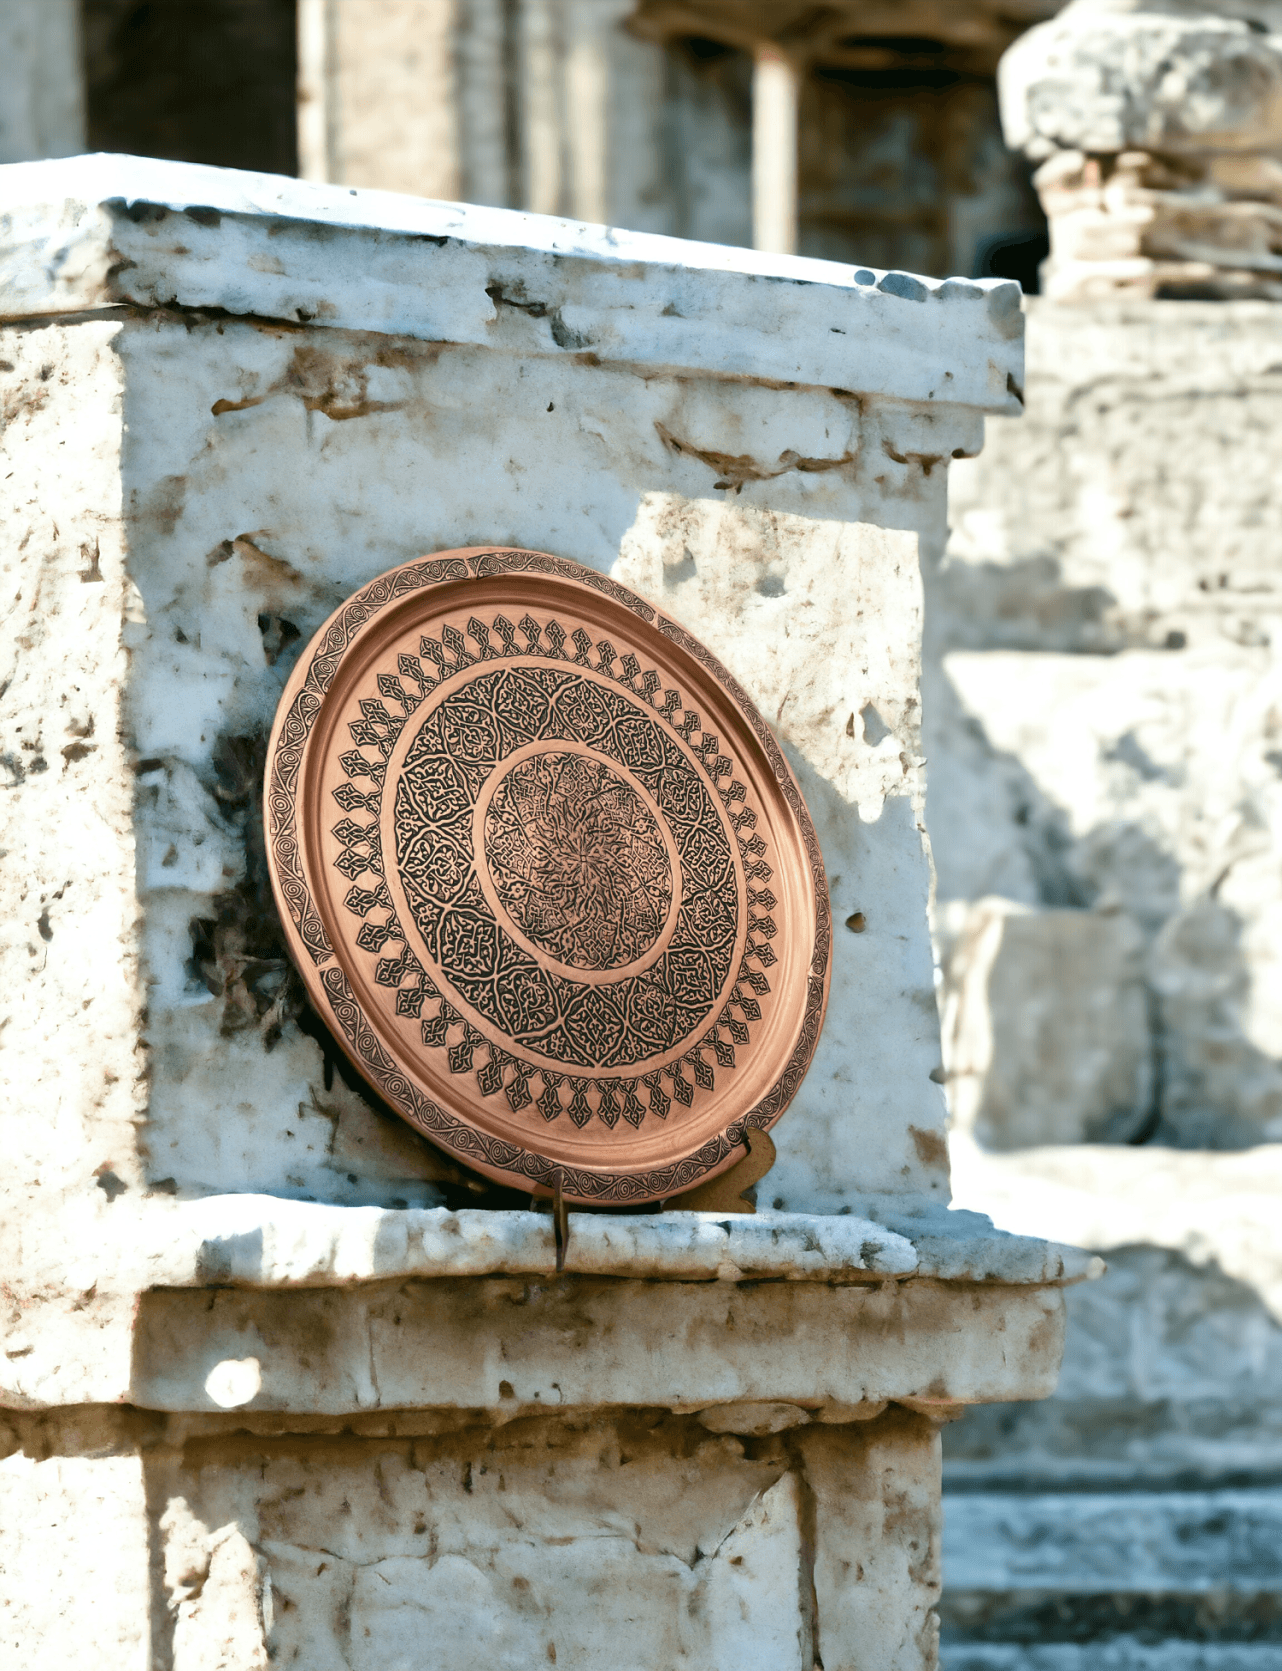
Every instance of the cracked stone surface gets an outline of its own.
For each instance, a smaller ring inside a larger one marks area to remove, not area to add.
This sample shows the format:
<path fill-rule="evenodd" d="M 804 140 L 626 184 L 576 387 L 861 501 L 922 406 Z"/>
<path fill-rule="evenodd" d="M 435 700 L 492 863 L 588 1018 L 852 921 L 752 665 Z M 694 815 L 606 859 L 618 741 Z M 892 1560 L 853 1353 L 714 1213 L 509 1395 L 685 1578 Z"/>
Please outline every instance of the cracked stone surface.
<path fill-rule="evenodd" d="M 538 1416 L 488 1428 L 464 1424 L 442 1432 L 406 1419 L 385 1421 L 378 1432 L 322 1425 L 306 1439 L 238 1419 L 169 1418 L 143 1426 L 99 1409 L 58 1430 L 20 1418 L 0 1463 L 0 1500 L 8 1517 L 63 1515 L 57 1556 L 36 1536 L 25 1545 L 27 1589 L 12 1596 L 3 1628 L 20 1666 L 37 1615 L 50 1656 L 116 1668 L 157 1650 L 176 1671 L 292 1665 L 322 1671 L 447 1663 L 453 1670 L 613 1665 L 631 1671 L 678 1665 L 810 1671 L 818 1651 L 827 1667 L 931 1665 L 937 1632 L 930 1606 L 938 1585 L 938 1428 L 926 1417 L 896 1410 L 853 1424 L 743 1439 L 651 1410 L 565 1422 Z M 124 1568 L 150 1530 L 165 1607 L 152 1627 L 145 1585 L 118 1582 L 104 1614 L 94 1588 Z M 86 1581 L 55 1610 L 47 1607 L 48 1577 L 76 1569 Z M 118 1452 L 106 1464 L 88 1453 L 105 1448 Z"/>

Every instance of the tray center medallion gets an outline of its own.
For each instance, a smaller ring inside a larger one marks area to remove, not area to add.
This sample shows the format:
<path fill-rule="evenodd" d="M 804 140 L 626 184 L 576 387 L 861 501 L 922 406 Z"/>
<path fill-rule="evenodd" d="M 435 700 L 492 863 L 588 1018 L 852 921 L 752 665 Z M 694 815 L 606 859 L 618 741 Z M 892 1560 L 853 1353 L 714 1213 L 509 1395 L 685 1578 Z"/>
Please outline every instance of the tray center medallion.
<path fill-rule="evenodd" d="M 673 866 L 657 814 L 642 791 L 614 765 L 587 751 L 556 749 L 536 752 L 501 766 L 483 793 L 482 847 L 498 903 L 517 931 L 529 942 L 565 968 L 576 971 L 617 971 L 647 957 L 662 934 L 674 901 Z"/>

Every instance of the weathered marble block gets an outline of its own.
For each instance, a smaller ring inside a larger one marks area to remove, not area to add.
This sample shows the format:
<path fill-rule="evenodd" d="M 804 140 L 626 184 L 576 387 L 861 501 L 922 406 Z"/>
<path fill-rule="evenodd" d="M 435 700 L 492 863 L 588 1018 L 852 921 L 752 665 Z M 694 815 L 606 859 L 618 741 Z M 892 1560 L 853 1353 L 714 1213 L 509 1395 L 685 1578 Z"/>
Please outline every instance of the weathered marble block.
<path fill-rule="evenodd" d="M 1045 1395 L 1057 1366 L 1064 1285 L 1090 1272 L 1071 1250 L 997 1234 L 976 1215 L 949 1215 L 919 748 L 920 551 L 943 547 L 947 461 L 980 448 L 983 412 L 1018 410 L 1023 324 L 1015 285 L 933 280 L 685 244 L 492 211 L 119 157 L 0 169 L 6 615 L 3 1101 L 6 1291 L 0 1400 L 11 1410 L 0 1519 L 12 1541 L 14 1664 L 245 1666 L 481 1665 L 915 1667 L 932 1663 L 938 1489 L 934 1420 L 968 1402 Z M 469 1187 L 409 1131 L 369 1105 L 298 998 L 265 879 L 259 802 L 263 741 L 292 658 L 335 605 L 378 571 L 433 549 L 488 543 L 546 549 L 614 574 L 689 625 L 747 686 L 787 746 L 821 837 L 839 929 L 827 1026 L 811 1074 L 783 1123 L 761 1215 L 573 1215 L 570 1270 L 556 1276 L 550 1219 L 535 1212 L 465 1210 Z M 30 1607 L 34 1572 L 59 1605 Z"/>

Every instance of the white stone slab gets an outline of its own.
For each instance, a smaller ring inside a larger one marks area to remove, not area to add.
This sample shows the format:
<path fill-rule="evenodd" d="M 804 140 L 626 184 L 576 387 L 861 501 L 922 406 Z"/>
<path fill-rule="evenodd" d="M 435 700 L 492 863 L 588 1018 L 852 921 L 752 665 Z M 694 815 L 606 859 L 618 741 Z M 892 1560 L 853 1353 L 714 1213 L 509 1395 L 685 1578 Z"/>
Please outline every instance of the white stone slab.
<path fill-rule="evenodd" d="M 694 1377 L 682 1401 L 827 1400 L 849 1407 L 887 1398 L 914 1399 L 930 1410 L 969 1400 L 1044 1396 L 1052 1386 L 1063 1315 L 1061 1288 L 1100 1274 L 1100 1259 L 1038 1238 L 1003 1235 L 977 1213 L 912 1212 L 893 1197 L 864 1203 L 867 1215 L 572 1214 L 567 1269 L 558 1276 L 551 1216 L 541 1213 L 360 1208 L 242 1195 L 81 1208 L 34 1217 L 24 1237 L 24 1258 L 43 1274 L 49 1296 L 0 1326 L 0 1404 L 18 1408 L 162 1397 L 169 1408 L 230 1408 L 255 1403 L 271 1365 L 265 1408 L 307 1409 L 307 1398 L 331 1396 L 298 1336 L 321 1316 L 331 1337 L 330 1373 L 342 1400 L 368 1376 L 370 1318 L 382 1312 L 389 1286 L 415 1281 L 422 1292 L 406 1328 L 418 1343 L 409 1354 L 435 1360 L 452 1338 L 455 1364 L 441 1383 L 436 1370 L 406 1384 L 400 1398 L 416 1407 L 458 1400 L 464 1361 L 503 1358 L 508 1302 L 483 1296 L 541 1290 L 564 1297 L 591 1291 L 604 1308 L 589 1327 L 603 1338 L 631 1334 L 637 1343 L 609 1373 L 589 1354 L 579 1400 L 662 1402 L 682 1360 Z M 569 1398 L 556 1327 L 531 1360 L 540 1398 L 558 1383 Z M 745 1284 L 761 1306 L 718 1346 L 677 1349 L 701 1330 L 718 1340 Z M 885 1323 L 876 1298 L 867 1324 L 860 1294 L 896 1291 L 898 1343 L 876 1344 Z M 141 1344 L 175 1308 L 182 1350 L 171 1341 L 139 1371 Z M 243 1294 L 210 1335 L 201 1288 Z M 847 1363 L 831 1339 L 848 1324 L 865 1337 Z M 500 1402 L 496 1382 L 479 1370 L 473 1400 Z M 752 1341 L 749 1369 L 736 1369 L 744 1341 Z M 351 1393 L 360 1409 L 382 1395 Z M 261 1317 L 279 1347 L 266 1348 Z M 782 1350 L 765 1348 L 777 1330 Z"/>
<path fill-rule="evenodd" d="M 156 1250 L 150 1273 L 155 1286 L 198 1286 L 210 1280 L 248 1286 L 326 1286 L 396 1277 L 555 1273 L 556 1257 L 551 1216 L 545 1213 L 474 1210 L 392 1210 L 293 1202 L 253 1195 L 212 1197 L 186 1204 L 165 1218 L 164 1245 Z M 732 1215 L 704 1213 L 614 1215 L 571 1213 L 567 1269 L 579 1274 L 653 1278 L 738 1280 L 767 1276 L 801 1281 L 909 1274 L 918 1267 L 918 1254 L 904 1237 L 861 1218 L 802 1215 Z"/>
<path fill-rule="evenodd" d="M 151 159 L 98 155 L 5 167 L 0 173 L 0 290 L 4 317 L 17 318 L 128 305 L 212 309 L 312 325 L 394 333 L 423 340 L 480 345 L 514 335 L 529 352 L 797 384 L 1018 412 L 1023 330 L 1019 285 L 1000 280 L 932 279 L 590 226 L 549 217 Z"/>

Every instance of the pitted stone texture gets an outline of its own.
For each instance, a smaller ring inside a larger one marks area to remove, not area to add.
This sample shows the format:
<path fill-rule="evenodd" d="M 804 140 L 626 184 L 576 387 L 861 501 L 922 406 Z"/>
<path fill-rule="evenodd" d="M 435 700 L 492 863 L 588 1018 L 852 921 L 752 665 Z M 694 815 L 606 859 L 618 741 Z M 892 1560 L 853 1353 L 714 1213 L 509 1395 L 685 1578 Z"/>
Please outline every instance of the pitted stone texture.
<path fill-rule="evenodd" d="M 0 1331 L 0 1399 L 19 1409 L 145 1397 L 138 1383 L 139 1322 L 153 1315 L 137 1296 L 160 1289 L 181 1309 L 180 1291 L 206 1287 L 259 1292 L 249 1309 L 285 1319 L 290 1292 L 311 1291 L 299 1314 L 331 1316 L 347 1331 L 333 1371 L 360 1406 L 386 1399 L 369 1383 L 362 1321 L 377 1285 L 416 1279 L 520 1278 L 509 1292 L 570 1294 L 584 1280 L 605 1306 L 592 1326 L 613 1330 L 617 1306 L 642 1308 L 641 1325 L 664 1334 L 680 1311 L 655 1321 L 649 1308 L 666 1282 L 673 1300 L 720 1337 L 727 1301 L 740 1284 L 765 1284 L 755 1327 L 793 1330 L 848 1285 L 892 1297 L 913 1340 L 880 1350 L 861 1381 L 847 1385 L 848 1363 L 831 1382 L 832 1353 L 822 1329 L 780 1358 L 790 1397 L 814 1407 L 929 1396 L 932 1378 L 943 1373 L 953 1399 L 1039 1396 L 1058 1349 L 1059 1288 L 1093 1278 L 1100 1268 L 1095 1258 L 1032 1236 L 1004 1236 L 978 1213 L 921 1210 L 901 1197 L 867 1198 L 859 1215 L 570 1215 L 569 1271 L 560 1278 L 550 1215 L 489 1210 L 420 1212 L 296 1203 L 246 1195 L 175 1204 L 159 1198 L 126 1216 L 88 1218 L 74 1206 L 31 1227 L 24 1243 L 26 1257 L 45 1274 L 46 1288 L 12 1309 Z M 180 1382 L 200 1408 L 238 1408 L 261 1396 L 304 1409 L 313 1378 L 288 1357 L 268 1366 L 258 1337 L 239 1339 L 234 1328 L 166 1383 L 165 1399 L 181 1406 Z M 729 1334 L 710 1357 L 688 1340 L 697 1383 L 670 1395 L 676 1403 L 774 1397 L 774 1354 L 741 1364 L 741 1340 Z M 492 1311 L 478 1286 L 473 1338 L 468 1338 L 466 1304 L 428 1281 L 422 1296 L 445 1295 L 443 1316 L 479 1366 L 502 1337 L 503 1305 Z M 667 1400 L 672 1389 L 645 1350 L 616 1352 L 610 1382 L 617 1400 Z M 565 1383 L 554 1335 L 533 1345 L 531 1398 Z M 455 1383 L 412 1374 L 399 1396 L 415 1405 L 460 1395 Z M 1013 1366 L 992 1355 L 986 1330 L 1015 1335 L 1029 1329 L 1028 1361 Z M 471 1393 L 484 1405 L 503 1401 L 500 1382 L 486 1370 Z M 929 1329 L 942 1328 L 949 1341 L 946 1364 L 928 1343 Z M 574 1398 L 594 1397 L 588 1380 Z"/>
<path fill-rule="evenodd" d="M 104 1422 L 106 1445 L 94 1455 L 36 1445 L 23 1449 L 15 1431 L 0 1425 L 0 1524 L 4 1546 L 0 1564 L 0 1656 L 11 1671 L 36 1671 L 40 1666 L 84 1664 L 105 1671 L 148 1664 L 150 1593 L 146 1489 L 141 1456 Z"/>
<path fill-rule="evenodd" d="M 1038 159 L 1058 149 L 1108 154 L 1138 149 L 1160 152 L 1266 151 L 1282 145 L 1282 7 L 1272 0 L 1074 0 L 1055 18 L 1028 31 L 1003 56 L 998 78 L 1006 141 Z"/>
<path fill-rule="evenodd" d="M 75 1205 L 32 1226 L 23 1244 L 27 1258 L 45 1273 L 46 1286 L 0 1326 L 0 1399 L 17 1408 L 127 1399 L 138 1367 L 138 1295 L 155 1289 L 174 1294 L 207 1286 L 279 1295 L 311 1291 L 302 1311 L 329 1313 L 324 1291 L 348 1291 L 352 1304 L 333 1293 L 334 1318 L 358 1321 L 341 1355 L 354 1354 L 356 1382 L 365 1388 L 367 1347 L 358 1338 L 371 1286 L 415 1279 L 521 1278 L 511 1292 L 573 1292 L 563 1284 L 586 1280 L 627 1308 L 668 1283 L 674 1300 L 719 1331 L 725 1302 L 739 1284 L 764 1283 L 760 1327 L 778 1312 L 778 1327 L 790 1330 L 846 1285 L 896 1293 L 906 1326 L 944 1328 L 951 1360 L 970 1364 L 953 1388 L 981 1398 L 1017 1396 L 1016 1386 L 1042 1387 L 1055 1347 L 1056 1290 L 1099 1274 L 1094 1257 L 1032 1236 L 1003 1235 L 983 1216 L 887 1197 L 864 1199 L 860 1215 L 570 1214 L 569 1272 L 559 1278 L 551 1215 L 489 1210 L 452 1212 L 343 1207 L 242 1194 L 179 1204 L 155 1198 L 128 1215 L 86 1217 Z M 924 1396 L 939 1365 L 925 1336 L 877 1358 L 873 1384 L 841 1392 L 827 1381 L 830 1353 L 821 1330 L 801 1354 L 785 1354 L 789 1393 L 814 1405 Z M 183 1373 L 199 1408 L 243 1406 L 263 1393 L 297 1403 L 287 1364 L 266 1371 L 258 1343 L 220 1336 L 220 1344 Z M 714 1376 L 674 1400 L 772 1397 L 773 1358 L 739 1366 L 740 1344 L 729 1335 L 724 1365 L 695 1353 L 690 1363 Z M 666 1399 L 645 1352 L 617 1356 L 616 1398 Z M 1053 1323 L 1045 1338 L 1033 1327 L 1031 1358 L 1016 1370 L 992 1357 L 983 1330 L 1021 1331 L 1045 1314 Z M 502 1313 L 482 1307 L 478 1288 L 477 1338 L 460 1350 L 485 1356 L 501 1336 Z M 540 1397 L 561 1377 L 554 1343 L 531 1360 Z M 416 1405 L 459 1391 L 430 1377 L 407 1382 L 402 1396 Z M 476 1395 L 483 1404 L 501 1400 L 498 1382 L 486 1372 Z M 456 1298 L 445 1303 L 451 1329 L 465 1320 Z M 614 1313 L 609 1304 L 598 1320 L 608 1333 Z M 790 1289 L 813 1291 L 789 1300 Z"/>
<path fill-rule="evenodd" d="M 115 305 L 217 309 L 312 326 L 377 332 L 421 341 L 494 346 L 570 361 L 581 354 L 670 376 L 674 371 L 840 388 L 899 399 L 1014 411 L 1021 367 L 1019 285 L 1003 280 L 933 279 L 593 226 L 537 215 L 141 158 L 100 156 L 13 166 L 0 179 L 0 208 L 8 227 L 0 267 L 9 317 L 80 311 Z"/>
<path fill-rule="evenodd" d="M 182 1191 L 267 1190 L 346 1203 L 433 1205 L 440 1199 L 429 1157 L 339 1081 L 326 1089 L 320 1051 L 276 1006 L 286 971 L 283 948 L 262 939 L 267 901 L 256 857 L 257 744 L 270 722 L 291 651 L 365 578 L 423 551 L 483 538 L 562 551 L 668 598 L 663 559 L 684 531 L 704 583 L 713 583 L 737 626 L 717 647 L 765 704 L 797 757 L 825 847 L 839 913 L 865 912 L 869 933 L 838 936 L 835 981 L 851 1016 L 824 1035 L 816 1065 L 781 1133 L 786 1207 L 839 1209 L 853 1166 L 870 1189 L 943 1189 L 943 1144 L 926 1153 L 905 1127 L 939 1138 L 943 1103 L 928 1077 L 938 1057 L 923 916 L 929 871 L 911 800 L 921 791 L 913 728 L 919 601 L 912 533 L 887 533 L 875 523 L 914 523 L 928 541 L 942 540 L 941 475 L 925 475 L 926 444 L 894 427 L 914 411 L 781 390 L 759 473 L 724 489 L 718 451 L 751 460 L 763 391 L 721 382 L 721 448 L 710 392 L 692 418 L 690 387 L 615 369 L 322 331 L 315 342 L 245 324 L 86 323 L 16 331 L 46 421 L 68 421 L 82 345 L 93 339 L 129 415 L 129 575 L 118 553 L 123 526 L 105 527 L 64 468 L 36 512 L 24 494 L 15 505 L 12 561 L 48 521 L 76 533 L 45 571 L 44 596 L 61 586 L 79 610 L 105 590 L 79 581 L 97 549 L 115 613 L 101 621 L 106 657 L 129 654 L 122 719 L 136 771 L 110 754 L 121 720 L 100 716 L 96 737 L 56 737 L 68 782 L 92 771 L 97 792 L 117 797 L 109 825 L 125 866 L 139 842 L 143 911 L 130 929 L 146 946 L 150 1059 L 146 1135 L 150 1177 Z M 759 577 L 814 590 L 813 556 L 842 523 L 843 596 L 882 613 L 895 656 L 813 664 L 789 655 L 789 598 L 755 588 Z M 51 778 L 34 777 L 11 800 L 15 887 L 41 879 L 18 960 L 58 962 L 88 942 L 59 934 L 59 891 L 92 848 L 56 845 L 75 823 L 24 815 Z M 51 712 L 71 700 L 68 670 L 91 644 L 75 619 L 39 614 L 40 655 L 10 696 Z M 834 421 L 832 469 L 776 468 L 786 417 L 796 415 L 799 456 L 815 457 Z M 75 996 L 54 1006 L 62 1083 L 74 1069 L 66 1016 L 94 1017 Z M 129 1184 L 133 1130 L 122 1145 L 103 1144 L 92 1160 Z M 477 474 L 469 462 L 495 445 L 498 411 L 512 424 L 501 468 Z M 851 719 L 870 704 L 900 730 L 874 747 Z M 35 418 L 9 426 L 9 449 L 57 448 Z M 105 959 L 94 952 L 78 976 L 101 1008 Z M 85 1071 L 99 1071 L 104 1030 L 86 1033 Z M 14 1055 L 14 1072 L 34 1066 L 44 1045 Z M 822 1131 L 807 1137 L 806 1103 L 821 1110 Z M 874 458 L 852 445 L 868 423 Z M 12 1108 L 45 1100 L 15 1087 Z M 899 433 L 899 464 L 880 444 Z M 109 459 L 95 492 L 112 493 Z M 44 1148 L 29 1121 L 18 1138 Z M 38 933 L 48 903 L 53 942 Z M 425 434 L 437 463 L 423 470 Z"/>
<path fill-rule="evenodd" d="M 610 234 L 505 212 L 434 205 L 161 163 L 95 159 L 18 168 L 3 177 L 11 311 L 39 309 L 42 320 L 9 327 L 18 401 L 6 433 L 12 587 L 31 612 L 12 723 L 69 710 L 56 738 L 23 737 L 49 772 L 22 764 L 8 806 L 12 918 L 32 931 L 6 953 L 24 1007 L 10 1024 L 13 1147 L 24 1186 L 70 1188 L 78 1212 L 130 1220 L 141 1194 L 254 1193 L 403 1210 L 435 1207 L 458 1178 L 364 1099 L 298 1021 L 300 1008 L 262 871 L 258 801 L 262 743 L 292 658 L 336 604 L 377 572 L 427 551 L 480 541 L 554 550 L 640 586 L 711 637 L 789 747 L 816 815 L 840 919 L 859 913 L 866 933 L 837 932 L 834 1015 L 785 1128 L 770 1202 L 781 1209 L 839 1211 L 856 1191 L 947 1194 L 937 1036 L 924 916 L 930 873 L 919 816 L 922 759 L 915 732 L 920 599 L 916 552 L 943 544 L 946 461 L 980 445 L 980 406 L 1016 404 L 1022 324 L 1015 287 L 860 282 L 840 268 Z M 131 1300 L 87 1278 L 74 1292 L 89 1313 L 126 1325 Z M 124 1338 L 115 1324 L 96 1333 L 85 1385 L 115 1376 Z M 82 1139 L 49 1143 L 50 1130 L 100 1102 L 111 1110 Z M 834 387 L 833 344 L 855 330 L 850 388 Z M 751 331 L 714 344 L 736 307 L 751 314 Z M 91 1086 L 52 1106 L 46 1087 Z M 38 592 L 27 579 L 34 550 L 43 555 Z M 840 565 L 839 610 L 825 579 Z"/>
<path fill-rule="evenodd" d="M 648 494 L 615 573 L 644 594 L 669 599 L 673 611 L 733 669 L 747 669 L 763 711 L 784 739 L 820 838 L 836 924 L 829 1010 L 832 1015 L 880 1010 L 882 993 L 904 992 L 915 1012 L 898 1033 L 885 1026 L 862 1028 L 859 1052 L 833 1052 L 835 1028 L 827 1026 L 796 1107 L 806 1106 L 814 1137 L 803 1162 L 784 1123 L 775 1133 L 780 1155 L 760 1198 L 781 1207 L 839 1211 L 847 1197 L 843 1181 L 861 1170 L 856 1148 L 865 1141 L 849 1122 L 851 1103 L 880 1110 L 880 1142 L 898 1146 L 903 1177 L 917 1174 L 935 1128 L 928 1082 L 937 1026 L 932 971 L 911 927 L 926 906 L 927 872 L 892 856 L 890 843 L 903 852 L 919 826 L 924 764 L 919 733 L 917 630 L 887 637 L 877 624 L 889 615 L 921 608 L 913 535 L 899 529 L 842 528 L 838 523 L 735 504 Z M 861 423 L 861 454 L 889 459 L 913 457 L 931 469 L 954 450 L 975 450 L 980 438 L 958 433 L 947 415 L 891 409 Z M 822 417 L 844 452 L 854 444 L 850 413 L 835 405 Z M 859 911 L 867 926 L 858 936 L 840 926 Z M 906 1087 L 901 1051 L 909 1039 L 914 1065 Z"/>
<path fill-rule="evenodd" d="M 119 1251 L 127 1261 L 134 1253 L 149 1287 L 200 1286 L 208 1280 L 249 1287 L 331 1287 L 404 1276 L 554 1275 L 558 1266 L 552 1219 L 547 1213 L 484 1209 L 456 1212 L 337 1207 L 246 1195 L 209 1197 L 152 1214 L 150 1244 Z M 570 1212 L 566 1264 L 573 1273 L 619 1277 L 738 1281 L 756 1278 L 832 1282 L 912 1275 L 921 1269 L 920 1255 L 907 1237 L 861 1216 L 673 1212 L 622 1215 Z M 1041 1282 L 1047 1270 L 1041 1245 L 1018 1244 L 1019 1253 L 1032 1256 L 1023 1279 Z M 988 1231 L 1000 1257 L 1010 1239 Z M 1065 1279 L 1073 1280 L 1072 1250 L 1066 1250 Z"/>
<path fill-rule="evenodd" d="M 690 1658 L 711 1666 L 801 1666 L 800 1533 L 796 1483 L 778 1462 L 749 1463 L 733 1442 L 709 1440 L 687 1457 L 674 1456 L 659 1436 L 601 1431 L 576 1434 L 545 1428 L 524 1435 L 518 1427 L 473 1456 L 463 1446 L 418 1446 L 372 1459 L 383 1502 L 376 1500 L 369 1468 L 285 1458 L 268 1462 L 264 1490 L 248 1479 L 279 1618 L 271 1643 L 274 1663 L 372 1668 L 412 1660 L 426 1638 L 450 1667 L 616 1665 L 641 1668 Z M 318 1576 L 312 1527 L 330 1524 L 328 1570 Z M 334 1525 L 344 1499 L 355 1508 L 346 1527 Z M 202 1471 L 217 1495 L 221 1469 Z"/>
<path fill-rule="evenodd" d="M 859 1423 L 756 1438 L 750 1445 L 658 1411 L 432 1426 L 402 1412 L 379 1423 L 269 1425 L 255 1417 L 146 1419 L 137 1411 L 99 1410 L 58 1422 L 29 1418 L 5 1439 L 0 1486 L 24 1481 L 24 1508 L 38 1516 L 52 1508 L 95 1532 L 117 1575 L 112 1601 L 126 1624 L 76 1615 L 80 1638 L 66 1637 L 66 1663 L 107 1671 L 161 1657 L 177 1671 L 293 1665 L 311 1671 L 371 1671 L 438 1661 L 455 1671 L 619 1668 L 640 1671 L 689 1663 L 713 1671 L 809 1671 L 817 1662 L 841 1670 L 927 1671 L 934 1663 L 939 1538 L 937 1429 L 926 1418 L 895 1410 Z M 46 1617 L 75 1602 L 75 1573 L 54 1561 L 30 1585 Z M 5 1661 L 21 1671 L 49 1663 L 34 1632 Z M 109 1536 L 88 1510 L 116 1489 L 116 1524 Z M 138 1606 L 154 1581 L 161 1601 L 151 1622 Z M 4 1601 L 30 1604 L 8 1590 L 0 1573 Z M 123 1468 L 136 1488 L 117 1490 Z"/>
<path fill-rule="evenodd" d="M 896 1409 L 858 1429 L 808 1428 L 796 1440 L 815 1505 L 816 1535 L 814 1573 L 817 1663 L 846 1671 L 902 1671 L 936 1664 L 938 1622 L 933 1609 L 940 1580 L 940 1535 L 938 1506 L 939 1432 L 926 1418 Z"/>
<path fill-rule="evenodd" d="M 130 760 L 120 732 L 127 635 L 140 601 L 119 563 L 118 482 L 121 436 L 115 405 L 120 388 L 110 326 L 94 324 L 51 361 L 46 333 L 14 328 L 5 351 L 16 370 L 6 406 L 5 445 L 11 469 L 4 486 L 6 527 L 22 531 L 6 543 L 4 566 L 13 604 L 6 628 L 13 673 L 6 686 L 3 767 L 7 781 L 3 842 L 10 856 L 1 880 L 12 1001 L 0 1082 L 12 1181 L 59 1190 L 87 1181 L 116 1154 L 127 1179 L 131 1124 L 138 1110 L 138 979 Z M 59 514 L 68 422 L 75 404 L 78 514 Z M 37 1142 L 20 1115 L 24 1082 L 58 1088 L 41 1096 L 45 1136 Z M 55 1021 L 74 1015 L 99 1038 L 93 1053 L 67 1052 Z M 74 676 L 67 658 L 72 643 L 77 646 Z"/>
<path fill-rule="evenodd" d="M 628 1404 L 700 1409 L 716 1404 L 782 1402 L 813 1409 L 905 1400 L 953 1403 L 1045 1397 L 1053 1387 L 1062 1341 L 1063 1298 L 1059 1290 L 919 1281 L 872 1286 L 777 1283 L 731 1285 L 576 1278 L 439 1279 L 304 1291 L 161 1289 L 144 1294 L 139 1306 L 128 1398 L 144 1408 L 174 1411 L 241 1410 L 341 1414 L 394 1408 L 510 1411 Z M 56 1376 L 35 1390 L 44 1404 L 56 1398 Z"/>

